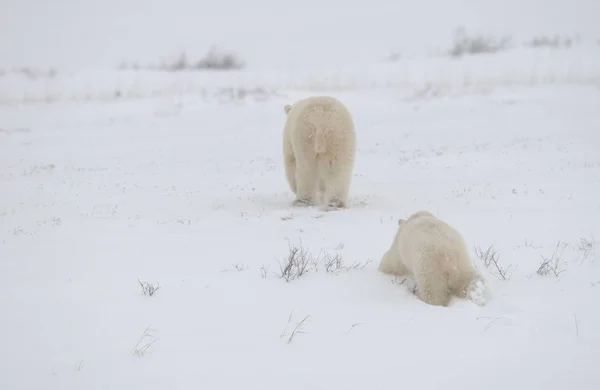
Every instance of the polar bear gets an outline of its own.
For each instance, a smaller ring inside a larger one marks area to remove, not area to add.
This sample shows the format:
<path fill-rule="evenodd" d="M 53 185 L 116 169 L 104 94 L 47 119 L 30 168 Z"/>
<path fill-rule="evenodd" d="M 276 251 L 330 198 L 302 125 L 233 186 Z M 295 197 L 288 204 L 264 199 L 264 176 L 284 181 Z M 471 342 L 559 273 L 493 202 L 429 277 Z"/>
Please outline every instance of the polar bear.
<path fill-rule="evenodd" d="M 298 101 L 292 105 L 285 105 L 284 110 L 287 117 L 284 128 L 283 139 L 283 153 L 286 177 L 290 187 L 296 196 L 293 205 L 310 205 L 320 202 L 325 209 L 347 207 L 348 197 L 356 151 L 356 140 L 354 122 L 348 109 L 336 98 L 325 96 L 315 96 Z M 317 202 L 317 191 L 322 193 Z"/>
<path fill-rule="evenodd" d="M 422 210 L 416 212 L 407 219 L 399 219 L 397 232 L 391 247 L 383 256 L 378 268 L 382 273 L 400 276 L 412 276 L 415 280 L 421 300 L 429 304 L 439 306 L 448 306 L 452 297 L 468 298 L 482 307 L 490 296 L 484 280 L 474 268 L 470 260 L 466 245 L 461 235 L 453 228 L 427 211 Z"/>

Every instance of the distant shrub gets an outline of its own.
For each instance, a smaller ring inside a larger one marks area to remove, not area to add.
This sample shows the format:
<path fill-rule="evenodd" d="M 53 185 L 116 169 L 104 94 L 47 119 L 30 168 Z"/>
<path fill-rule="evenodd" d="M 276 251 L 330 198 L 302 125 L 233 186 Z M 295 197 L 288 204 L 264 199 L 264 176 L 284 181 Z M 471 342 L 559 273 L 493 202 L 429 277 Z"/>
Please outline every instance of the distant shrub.
<path fill-rule="evenodd" d="M 216 46 L 211 46 L 207 53 L 201 59 L 194 61 L 190 61 L 184 50 L 173 62 L 164 62 L 157 66 L 153 65 L 143 66 L 136 62 L 130 64 L 122 63 L 118 68 L 125 70 L 153 70 L 174 72 L 196 70 L 237 70 L 245 68 L 245 63 L 238 58 L 236 54 L 219 50 Z"/>
<path fill-rule="evenodd" d="M 486 53 L 495 53 L 501 51 L 506 50 L 510 41 L 510 37 L 504 37 L 497 39 L 492 37 L 479 35 L 473 36 L 468 35 L 463 27 L 459 27 L 455 32 L 453 46 L 449 53 L 453 57 L 461 57 L 464 55 L 470 55 Z"/>
<path fill-rule="evenodd" d="M 561 37 L 557 35 L 553 37 L 541 36 L 532 38 L 531 41 L 527 42 L 526 46 L 534 48 L 547 47 L 558 49 L 567 49 L 571 47 L 579 41 L 578 37 Z"/>
<path fill-rule="evenodd" d="M 22 67 L 18 68 L 14 68 L 10 70 L 6 70 L 0 69 L 0 76 L 11 74 L 18 74 L 30 80 L 33 80 L 47 78 L 54 78 L 57 74 L 57 70 L 53 68 L 46 70 L 35 69 L 27 67 Z"/>
<path fill-rule="evenodd" d="M 401 60 L 402 59 L 402 55 L 401 52 L 397 51 L 395 52 L 393 52 L 385 58 L 385 61 L 390 62 L 396 62 Z"/>
<path fill-rule="evenodd" d="M 245 65 L 234 53 L 222 52 L 218 50 L 215 46 L 211 46 L 205 57 L 196 62 L 192 67 L 195 69 L 206 69 L 229 70 L 242 69 Z"/>

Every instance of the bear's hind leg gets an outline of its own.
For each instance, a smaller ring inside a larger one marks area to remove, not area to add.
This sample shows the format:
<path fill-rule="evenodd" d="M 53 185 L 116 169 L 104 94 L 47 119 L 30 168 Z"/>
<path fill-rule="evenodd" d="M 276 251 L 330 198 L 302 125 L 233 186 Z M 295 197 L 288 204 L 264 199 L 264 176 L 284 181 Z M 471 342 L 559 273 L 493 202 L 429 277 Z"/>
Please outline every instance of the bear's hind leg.
<path fill-rule="evenodd" d="M 388 250 L 383 256 L 378 267 L 379 271 L 385 274 L 397 276 L 408 276 L 409 272 L 402 262 L 397 253 L 394 255 L 398 258 L 394 258 Z"/>
<path fill-rule="evenodd" d="M 448 306 L 451 299 L 451 292 L 448 287 L 447 280 L 436 272 L 432 272 L 431 274 L 421 273 L 416 277 L 416 281 L 419 292 L 420 299 L 428 304 L 438 306 Z"/>
<path fill-rule="evenodd" d="M 464 299 L 468 297 L 469 289 L 472 281 L 476 275 L 474 272 L 462 271 L 457 273 L 454 277 L 449 287 L 454 295 L 459 298 Z"/>
<path fill-rule="evenodd" d="M 297 191 L 296 176 L 296 157 L 294 153 L 293 148 L 289 137 L 284 131 L 283 152 L 283 156 L 286 178 L 288 182 L 290 188 L 295 195 Z"/>
<path fill-rule="evenodd" d="M 483 278 L 475 271 L 471 272 L 464 272 L 454 283 L 452 290 L 453 290 L 453 294 L 462 299 L 468 299 L 480 306 L 484 306 L 489 298 L 487 287 Z"/>
<path fill-rule="evenodd" d="M 325 195 L 326 189 L 325 191 L 326 186 L 324 180 L 321 178 L 319 178 L 318 192 L 319 192 L 318 202 L 322 204 L 325 204 Z"/>
<path fill-rule="evenodd" d="M 296 178 L 297 188 L 296 197 L 292 204 L 298 206 L 306 205 L 310 205 L 314 204 L 314 198 L 318 182 L 316 167 L 312 164 L 307 166 L 297 166 L 296 171 Z"/>
<path fill-rule="evenodd" d="M 286 177 L 290 188 L 295 195 L 297 191 L 296 176 L 296 162 L 295 158 L 293 154 L 290 154 L 286 156 L 284 160 Z"/>
<path fill-rule="evenodd" d="M 324 206 L 328 208 L 346 208 L 347 206 L 349 190 L 352 172 L 351 168 L 336 172 L 332 172 L 330 167 L 325 168 L 320 172 L 323 175 L 325 184 Z"/>

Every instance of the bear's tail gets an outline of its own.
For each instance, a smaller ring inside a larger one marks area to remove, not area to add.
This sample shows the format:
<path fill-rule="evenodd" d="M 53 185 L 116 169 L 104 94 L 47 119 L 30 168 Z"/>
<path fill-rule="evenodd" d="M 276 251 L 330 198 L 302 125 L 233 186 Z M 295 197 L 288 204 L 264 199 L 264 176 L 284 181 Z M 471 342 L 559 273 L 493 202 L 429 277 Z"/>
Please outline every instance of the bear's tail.
<path fill-rule="evenodd" d="M 479 306 L 485 306 L 491 298 L 491 293 L 484 279 L 480 276 L 476 275 L 470 282 L 467 287 L 466 292 L 466 297 L 473 302 Z"/>
<path fill-rule="evenodd" d="M 317 129 L 314 136 L 314 149 L 315 153 L 319 154 L 323 154 L 327 152 L 327 129 L 323 128 L 317 128 Z"/>

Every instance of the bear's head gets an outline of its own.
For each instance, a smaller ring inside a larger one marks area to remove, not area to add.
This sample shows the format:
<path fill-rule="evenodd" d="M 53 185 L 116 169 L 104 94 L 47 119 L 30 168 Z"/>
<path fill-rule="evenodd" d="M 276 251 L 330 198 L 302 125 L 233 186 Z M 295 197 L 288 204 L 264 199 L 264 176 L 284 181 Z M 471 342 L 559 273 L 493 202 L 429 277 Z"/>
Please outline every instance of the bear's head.
<path fill-rule="evenodd" d="M 431 212 L 424 210 L 419 210 L 409 217 L 409 219 L 414 219 L 420 217 L 434 217 L 434 216 Z"/>
<path fill-rule="evenodd" d="M 425 210 L 419 210 L 408 217 L 408 220 L 413 220 L 420 217 L 433 217 L 435 216 L 431 213 Z M 406 219 L 399 219 L 398 221 L 398 225 L 401 226 L 405 221 L 406 223 Z"/>

